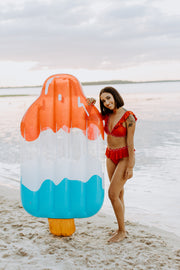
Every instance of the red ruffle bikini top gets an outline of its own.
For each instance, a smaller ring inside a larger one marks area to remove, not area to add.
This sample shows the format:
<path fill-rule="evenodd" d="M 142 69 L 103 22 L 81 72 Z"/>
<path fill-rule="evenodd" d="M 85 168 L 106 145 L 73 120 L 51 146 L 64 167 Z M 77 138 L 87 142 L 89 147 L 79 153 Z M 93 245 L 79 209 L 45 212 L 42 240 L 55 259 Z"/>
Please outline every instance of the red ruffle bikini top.
<path fill-rule="evenodd" d="M 104 121 L 105 119 L 105 123 L 104 130 L 108 135 L 110 135 L 118 137 L 125 137 L 127 134 L 127 128 L 123 126 L 123 124 L 127 119 L 130 116 L 128 115 L 133 115 L 135 119 L 135 121 L 137 121 L 137 117 L 135 115 L 132 111 L 126 111 L 119 121 L 118 122 L 113 128 L 111 132 L 109 130 L 108 125 L 109 119 L 109 115 L 105 115 L 103 119 Z"/>

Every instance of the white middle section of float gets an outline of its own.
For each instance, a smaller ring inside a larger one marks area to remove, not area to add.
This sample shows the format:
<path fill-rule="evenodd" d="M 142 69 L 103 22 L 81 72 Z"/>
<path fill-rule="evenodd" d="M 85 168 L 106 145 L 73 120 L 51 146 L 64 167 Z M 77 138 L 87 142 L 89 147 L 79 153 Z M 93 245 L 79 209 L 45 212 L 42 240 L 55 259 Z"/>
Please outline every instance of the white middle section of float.
<path fill-rule="evenodd" d="M 90 140 L 83 134 L 82 130 L 73 128 L 69 134 L 61 129 L 58 132 L 54 133 L 51 129 L 41 132 L 39 137 L 35 141 L 29 142 L 23 139 L 22 138 L 21 157 L 22 158 L 21 165 L 21 170 L 22 184 L 32 191 L 37 191 L 45 180 L 49 179 L 57 185 L 65 178 L 72 180 L 78 180 L 86 183 L 93 175 L 99 175 L 103 180 L 104 164 L 103 160 L 104 158 L 104 141 L 100 135 L 97 140 Z"/>

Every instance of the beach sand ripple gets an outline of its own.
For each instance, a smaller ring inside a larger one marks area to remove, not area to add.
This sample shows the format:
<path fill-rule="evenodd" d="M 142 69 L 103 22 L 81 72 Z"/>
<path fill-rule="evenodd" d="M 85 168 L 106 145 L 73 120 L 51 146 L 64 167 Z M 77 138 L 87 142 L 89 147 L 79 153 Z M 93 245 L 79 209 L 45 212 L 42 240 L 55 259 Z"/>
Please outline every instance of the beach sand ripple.
<path fill-rule="evenodd" d="M 48 220 L 34 217 L 25 212 L 21 205 L 19 190 L 1 186 L 0 205 L 1 203 L 0 214 L 1 218 L 0 227 L 0 269 L 14 270 L 19 269 L 41 269 L 45 270 L 56 269 L 112 269 L 132 270 L 145 269 L 171 269 L 176 270 L 180 269 L 180 239 L 174 235 L 155 228 L 144 226 L 126 221 L 126 226 L 128 233 L 128 238 L 119 243 L 110 244 L 106 241 L 109 239 L 109 233 L 114 231 L 117 227 L 115 219 L 101 212 L 93 217 L 86 219 L 79 219 L 75 220 L 76 226 L 76 232 L 70 237 L 58 237 L 50 234 L 48 226 Z"/>

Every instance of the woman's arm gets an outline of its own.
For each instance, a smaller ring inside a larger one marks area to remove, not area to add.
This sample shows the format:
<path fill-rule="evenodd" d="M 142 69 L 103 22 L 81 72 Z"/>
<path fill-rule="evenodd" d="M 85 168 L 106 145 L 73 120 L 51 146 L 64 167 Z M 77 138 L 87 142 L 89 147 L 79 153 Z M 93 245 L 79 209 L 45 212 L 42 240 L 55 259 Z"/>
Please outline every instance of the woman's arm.
<path fill-rule="evenodd" d="M 129 157 L 128 163 L 126 171 L 125 176 L 127 179 L 131 178 L 133 175 L 133 168 L 135 164 L 134 146 L 134 137 L 136 122 L 135 124 L 135 119 L 133 115 L 129 115 L 129 116 L 126 121 L 127 127 L 127 142 Z"/>

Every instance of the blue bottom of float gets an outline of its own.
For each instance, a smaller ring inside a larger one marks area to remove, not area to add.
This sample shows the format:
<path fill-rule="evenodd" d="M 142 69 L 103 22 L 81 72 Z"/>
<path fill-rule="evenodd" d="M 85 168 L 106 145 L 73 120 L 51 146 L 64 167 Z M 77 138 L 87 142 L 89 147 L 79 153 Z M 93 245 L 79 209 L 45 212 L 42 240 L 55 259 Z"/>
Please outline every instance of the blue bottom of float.
<path fill-rule="evenodd" d="M 24 209 L 29 213 L 34 216 L 39 217 L 68 219 L 69 218 L 83 218 L 92 216 L 97 213 L 100 209 L 103 203 L 104 197 L 104 190 L 102 184 L 102 178 L 97 175 L 93 175 L 86 183 L 78 180 L 70 180 L 66 178 L 61 181 L 57 186 L 50 180 L 45 180 L 38 191 L 31 191 L 21 183 L 21 198 Z"/>

